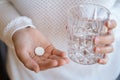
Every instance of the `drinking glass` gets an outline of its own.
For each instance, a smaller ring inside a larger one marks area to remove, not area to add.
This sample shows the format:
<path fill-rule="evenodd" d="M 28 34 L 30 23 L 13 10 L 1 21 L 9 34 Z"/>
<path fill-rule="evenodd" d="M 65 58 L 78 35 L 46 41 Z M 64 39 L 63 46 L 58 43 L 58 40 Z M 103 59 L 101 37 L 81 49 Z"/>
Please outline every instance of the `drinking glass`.
<path fill-rule="evenodd" d="M 106 8 L 102 6 L 97 4 L 87 3 L 85 4 L 80 4 L 82 5 L 72 7 L 68 12 L 68 24 L 67 28 L 68 38 L 68 54 L 69 58 L 75 62 L 76 62 L 80 64 L 88 65 L 97 63 L 99 59 L 101 59 L 106 55 L 99 53 L 95 54 L 94 51 L 95 47 L 98 46 L 106 46 L 104 45 L 98 45 L 94 44 L 94 40 L 96 36 L 106 35 L 107 31 L 107 29 L 104 25 L 104 24 L 108 19 L 109 21 L 110 14 L 111 14 L 109 10 Z"/>

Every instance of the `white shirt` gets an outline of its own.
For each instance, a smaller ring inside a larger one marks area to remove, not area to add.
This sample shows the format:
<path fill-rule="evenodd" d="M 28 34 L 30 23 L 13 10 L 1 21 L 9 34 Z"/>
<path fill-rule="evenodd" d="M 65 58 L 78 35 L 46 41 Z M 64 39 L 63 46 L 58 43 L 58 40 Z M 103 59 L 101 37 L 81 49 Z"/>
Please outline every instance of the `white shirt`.
<path fill-rule="evenodd" d="M 116 40 L 114 44 L 115 49 L 113 53 L 109 55 L 110 58 L 107 64 L 105 65 L 93 64 L 95 65 L 82 65 L 72 62 L 72 61 L 68 64 L 58 68 L 46 70 L 47 71 L 42 71 L 38 73 L 35 73 L 29 70 L 23 66 L 23 65 L 16 56 L 11 40 L 12 33 L 18 29 L 22 26 L 24 27 L 27 25 L 29 25 L 36 26 L 38 30 L 40 30 L 57 48 L 67 52 L 67 43 L 66 30 L 65 28 L 67 24 L 67 10 L 73 6 L 78 5 L 82 2 L 92 2 L 91 0 L 89 1 L 90 0 L 83 1 L 85 0 L 9 0 L 12 4 L 12 5 L 6 1 L 5 0 L 1 0 L 0 3 L 0 37 L 3 41 L 7 42 L 6 43 L 9 47 L 9 52 L 8 56 L 7 69 L 11 80 L 115 80 L 115 78 L 119 75 L 120 71 L 120 61 L 119 63 L 120 55 L 120 49 L 118 49 L 120 46 L 120 34 L 120 26 L 115 29 L 114 31 Z M 117 8 L 120 7 L 120 1 L 114 0 L 96 0 L 92 3 L 96 3 L 104 6 L 111 10 L 112 13 L 115 19 L 117 20 L 119 26 L 120 15 L 119 17 L 118 13 L 120 12 L 120 10 Z M 19 17 L 19 21 L 21 21 L 16 24 L 9 24 L 16 18 L 18 19 L 17 17 Z M 27 16 L 29 18 L 21 17 L 23 16 Z M 32 19 L 33 23 L 33 25 L 31 21 L 29 20 Z M 117 3 L 116 4 L 116 5 L 113 4 Z M 24 21 L 24 23 L 21 22 Z"/>

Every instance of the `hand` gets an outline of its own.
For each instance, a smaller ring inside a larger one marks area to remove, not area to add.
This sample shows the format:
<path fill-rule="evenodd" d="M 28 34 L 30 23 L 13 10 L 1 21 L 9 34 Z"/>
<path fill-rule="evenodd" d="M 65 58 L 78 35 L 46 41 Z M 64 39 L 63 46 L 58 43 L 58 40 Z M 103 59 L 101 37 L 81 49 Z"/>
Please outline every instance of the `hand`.
<path fill-rule="evenodd" d="M 18 30 L 18 31 L 14 33 L 13 37 L 12 37 L 16 53 L 21 62 L 25 65 L 24 66 L 33 71 L 38 72 L 41 70 L 44 70 L 56 67 L 61 66 L 68 63 L 69 62 L 68 58 L 64 57 L 66 56 L 65 53 L 65 52 L 59 50 L 54 47 L 37 29 L 30 28 L 26 28 L 24 29 Z M 35 51 L 34 53 L 36 47 L 40 47 L 39 46 L 43 47 L 45 50 L 45 51 L 44 55 L 40 56 L 35 55 Z"/>
<path fill-rule="evenodd" d="M 107 57 L 108 53 L 111 53 L 113 50 L 113 46 L 111 45 L 114 41 L 114 36 L 112 32 L 113 28 L 117 27 L 116 26 L 116 22 L 113 20 L 111 20 L 107 22 L 106 21 L 105 26 L 107 27 L 107 31 L 108 30 L 106 35 L 102 36 L 97 36 L 95 39 L 95 44 L 99 45 L 100 44 L 107 45 L 103 47 L 101 46 L 97 46 L 95 49 L 95 53 L 97 54 L 98 53 L 105 54 L 104 59 L 100 59 L 99 58 L 98 63 L 102 64 L 106 64 L 108 59 L 108 55 Z"/>

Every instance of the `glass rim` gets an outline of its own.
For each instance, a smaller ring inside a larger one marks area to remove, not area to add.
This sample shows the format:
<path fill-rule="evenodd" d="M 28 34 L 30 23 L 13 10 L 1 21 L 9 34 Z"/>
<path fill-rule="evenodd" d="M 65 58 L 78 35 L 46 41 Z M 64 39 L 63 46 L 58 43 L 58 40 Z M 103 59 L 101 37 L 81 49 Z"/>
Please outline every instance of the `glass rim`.
<path fill-rule="evenodd" d="M 82 6 L 86 5 L 84 6 L 89 5 L 100 7 L 104 9 L 105 9 L 108 14 L 111 14 L 110 10 L 104 6 L 100 5 L 101 4 L 89 3 L 82 3 L 79 5 L 73 6 L 69 9 L 68 10 L 68 14 L 70 14 L 70 11 L 75 8 Z"/>

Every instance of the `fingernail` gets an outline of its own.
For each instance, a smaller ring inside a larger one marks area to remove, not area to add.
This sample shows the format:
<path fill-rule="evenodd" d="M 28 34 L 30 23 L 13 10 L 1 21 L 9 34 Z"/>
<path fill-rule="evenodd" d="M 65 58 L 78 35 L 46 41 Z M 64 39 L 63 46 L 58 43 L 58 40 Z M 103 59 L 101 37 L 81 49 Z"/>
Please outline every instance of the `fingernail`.
<path fill-rule="evenodd" d="M 34 66 L 34 70 L 37 74 L 39 72 L 39 68 L 36 66 Z"/>
<path fill-rule="evenodd" d="M 111 21 L 108 21 L 108 26 L 109 28 L 113 28 L 114 21 L 113 23 L 112 19 Z"/>
<path fill-rule="evenodd" d="M 111 21 L 108 21 L 108 27 L 112 26 L 111 25 Z"/>
<path fill-rule="evenodd" d="M 95 44 L 98 44 L 100 40 L 97 36 L 95 39 Z"/>
<path fill-rule="evenodd" d="M 103 59 L 102 61 L 100 58 L 99 63 L 103 63 Z"/>
<path fill-rule="evenodd" d="M 96 53 L 98 53 L 100 52 L 100 48 L 96 48 L 95 52 L 96 50 Z"/>
<path fill-rule="evenodd" d="M 104 63 L 104 60 L 100 59 L 99 62 L 100 63 Z"/>
<path fill-rule="evenodd" d="M 106 64 L 106 61 L 102 59 L 100 59 L 99 62 L 101 64 Z"/>

